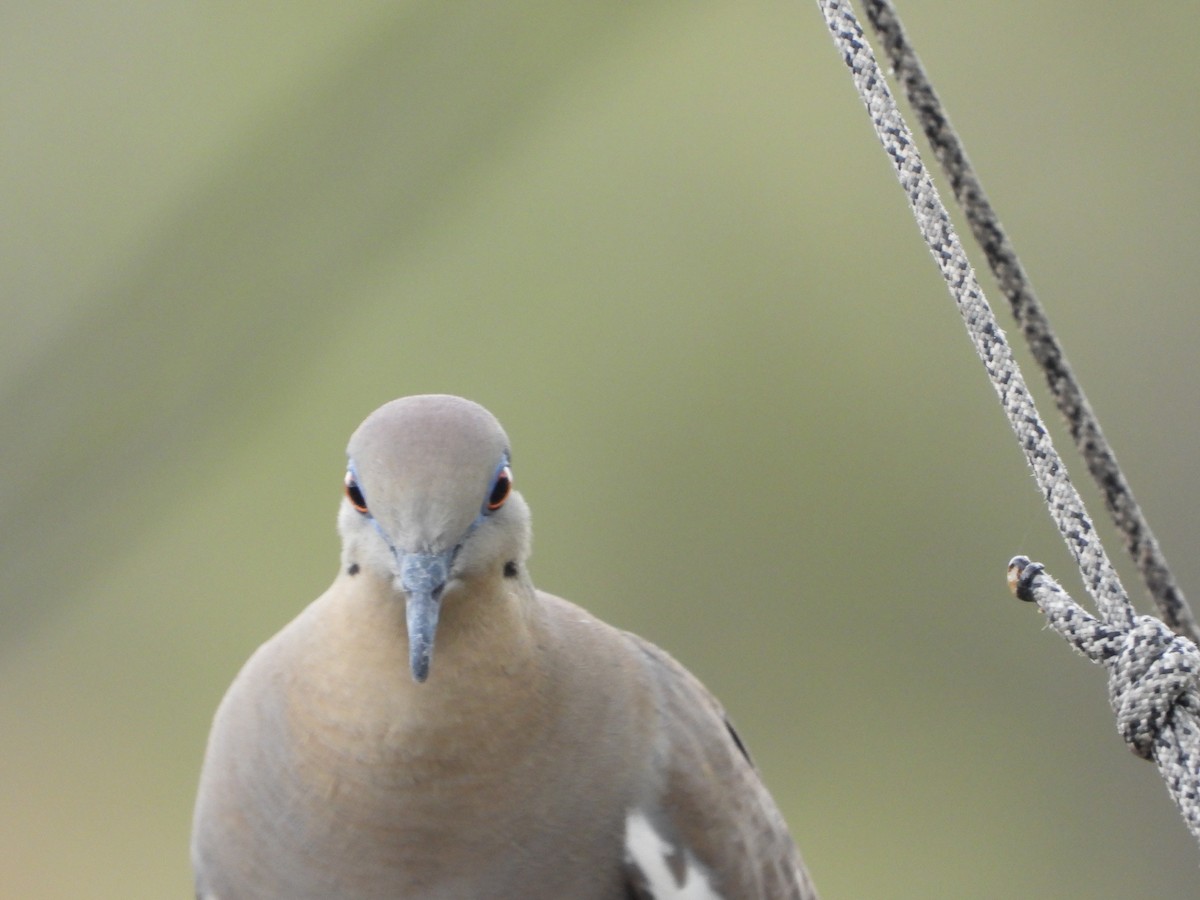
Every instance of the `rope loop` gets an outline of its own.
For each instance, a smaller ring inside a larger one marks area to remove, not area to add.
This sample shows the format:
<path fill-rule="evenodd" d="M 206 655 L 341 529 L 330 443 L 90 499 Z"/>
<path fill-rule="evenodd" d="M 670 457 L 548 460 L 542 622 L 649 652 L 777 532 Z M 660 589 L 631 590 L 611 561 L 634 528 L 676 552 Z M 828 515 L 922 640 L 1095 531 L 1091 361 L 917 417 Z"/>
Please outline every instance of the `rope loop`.
<path fill-rule="evenodd" d="M 1173 726 L 1176 709 L 1182 707 L 1194 713 L 1200 712 L 1200 693 L 1197 688 L 1200 671 L 1200 649 L 1189 639 L 1178 636 L 1159 619 L 1143 615 L 1136 618 L 1134 627 L 1123 633 L 1119 651 L 1105 664 L 1109 672 L 1109 699 L 1117 720 L 1118 729 L 1133 752 L 1144 759 L 1153 760 L 1155 747 L 1161 742 L 1163 732 Z"/>
<path fill-rule="evenodd" d="M 1163 737 L 1178 724 L 1176 713 L 1184 709 L 1193 717 L 1200 713 L 1200 648 L 1189 639 L 1178 635 L 1164 623 L 1153 616 L 1136 616 L 1128 628 L 1107 624 L 1080 607 L 1040 565 L 1020 555 L 1009 562 L 1008 584 L 1018 599 L 1038 604 L 1049 624 L 1080 653 L 1107 669 L 1109 701 L 1116 717 L 1118 731 L 1136 756 L 1154 761 L 1156 748 L 1167 748 L 1175 744 Z"/>

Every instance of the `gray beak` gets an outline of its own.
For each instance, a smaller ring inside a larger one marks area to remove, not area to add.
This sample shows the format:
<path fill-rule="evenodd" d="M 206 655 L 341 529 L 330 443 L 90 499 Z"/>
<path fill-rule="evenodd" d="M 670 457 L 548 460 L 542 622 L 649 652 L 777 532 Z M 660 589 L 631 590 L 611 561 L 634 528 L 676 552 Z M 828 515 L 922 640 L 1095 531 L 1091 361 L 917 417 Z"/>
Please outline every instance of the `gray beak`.
<path fill-rule="evenodd" d="M 404 554 L 400 561 L 400 579 L 402 588 L 407 595 L 406 617 L 410 651 L 410 666 L 413 677 L 419 684 L 428 678 L 439 614 L 441 597 L 449 576 L 450 564 L 455 551 L 451 550 L 441 554 Z"/>

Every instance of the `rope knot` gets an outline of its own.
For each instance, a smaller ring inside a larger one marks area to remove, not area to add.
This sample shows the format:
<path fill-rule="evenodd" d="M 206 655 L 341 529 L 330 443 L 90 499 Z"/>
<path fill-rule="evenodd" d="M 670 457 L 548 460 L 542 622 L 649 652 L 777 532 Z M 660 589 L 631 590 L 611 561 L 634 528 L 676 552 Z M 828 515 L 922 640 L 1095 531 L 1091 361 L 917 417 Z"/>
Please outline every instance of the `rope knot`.
<path fill-rule="evenodd" d="M 1112 654 L 1105 662 L 1109 672 L 1109 699 L 1116 716 L 1119 731 L 1133 752 L 1144 759 L 1153 760 L 1154 747 L 1161 733 L 1171 725 L 1175 708 L 1180 705 L 1195 713 L 1200 712 L 1200 692 L 1198 688 L 1200 672 L 1200 649 L 1190 640 L 1174 633 L 1159 619 L 1149 616 L 1136 616 L 1133 627 L 1121 634 Z"/>

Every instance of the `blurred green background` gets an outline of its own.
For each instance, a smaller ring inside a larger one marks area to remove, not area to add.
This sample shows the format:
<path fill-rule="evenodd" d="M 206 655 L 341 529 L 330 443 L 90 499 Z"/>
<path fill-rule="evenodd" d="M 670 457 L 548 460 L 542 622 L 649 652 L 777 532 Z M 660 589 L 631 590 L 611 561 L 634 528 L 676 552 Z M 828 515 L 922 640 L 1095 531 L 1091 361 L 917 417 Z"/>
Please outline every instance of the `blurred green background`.
<path fill-rule="evenodd" d="M 1043 560 L 1080 600 L 1084 596 L 813 3 L 76 3 L 0 5 L 3 460 L 0 631 L 0 896 L 16 898 L 155 898 L 191 896 L 187 848 L 193 792 L 211 712 L 244 657 L 328 584 L 338 561 L 334 523 L 346 436 L 381 401 L 417 391 L 456 391 L 490 406 L 513 437 L 518 484 L 534 509 L 537 583 L 669 648 L 724 699 L 776 793 L 826 898 L 1200 896 L 1199 856 L 1152 766 L 1131 756 L 1115 733 L 1101 671 L 1077 657 L 1004 587 L 1005 562 L 1018 551 Z M 1198 129 L 1195 3 L 1157 3 L 1153 23 L 1137 5 L 942 2 L 903 2 L 907 25 L 1002 213 L 1185 589 L 1200 586 L 1192 545 L 1197 434 Z M 1117 562 L 1141 603 L 1141 591 L 1123 555 Z"/>

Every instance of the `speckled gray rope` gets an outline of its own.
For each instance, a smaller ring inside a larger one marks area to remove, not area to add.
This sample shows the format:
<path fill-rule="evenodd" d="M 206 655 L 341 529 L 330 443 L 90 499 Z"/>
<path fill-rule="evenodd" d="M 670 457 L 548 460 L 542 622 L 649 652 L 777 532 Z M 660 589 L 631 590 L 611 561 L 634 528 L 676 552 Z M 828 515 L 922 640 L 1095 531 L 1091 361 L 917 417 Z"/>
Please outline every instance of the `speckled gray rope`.
<path fill-rule="evenodd" d="M 1085 627 L 1063 632 L 1074 645 L 1098 661 L 1109 660 L 1110 690 L 1122 734 L 1137 753 L 1154 757 L 1195 838 L 1200 841 L 1200 747 L 1196 743 L 1196 646 L 1185 638 L 1173 636 L 1162 623 L 1149 617 L 1137 617 L 1037 412 L 1010 349 L 988 305 L 946 211 L 929 176 L 851 8 L 840 0 L 817 0 L 832 36 L 848 67 L 929 248 L 947 284 L 1055 521 L 1080 569 L 1100 614 L 1097 620 L 1072 603 L 1054 614 L 1065 622 L 1083 623 Z M 1052 582 L 1026 560 L 1023 569 L 1035 569 L 1029 590 Z M 1061 609 L 1049 603 L 1045 609 Z"/>
<path fill-rule="evenodd" d="M 1113 628 L 1082 609 L 1040 565 L 1020 556 L 1009 562 L 1009 585 L 1018 598 L 1038 604 L 1049 624 L 1081 654 L 1106 668 L 1109 678 L 1109 699 L 1121 733 L 1134 753 L 1156 763 L 1192 834 L 1200 841 L 1200 706 L 1200 651 L 1192 641 L 1174 633 L 1160 620 L 1150 616 L 1137 616 L 1129 629 Z"/>
<path fill-rule="evenodd" d="M 1051 390 L 1053 397 L 1124 541 L 1163 620 L 1177 632 L 1200 643 L 1200 629 L 1122 470 L 1037 298 L 1032 285 L 967 156 L 964 147 L 906 35 L 891 0 L 864 0 L 865 11 L 922 127 L 998 283 Z"/>
<path fill-rule="evenodd" d="M 1055 520 L 1106 622 L 1127 628 L 1133 614 L 1122 586 L 1099 541 L 1091 521 L 1041 421 L 1007 343 L 986 300 L 947 213 L 877 65 L 876 60 L 849 5 L 838 0 L 819 0 L 819 4 L 869 113 L 878 136 L 895 169 L 926 242 L 949 287 L 972 340 L 994 386 Z"/>

